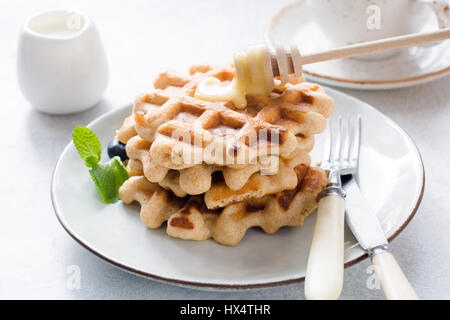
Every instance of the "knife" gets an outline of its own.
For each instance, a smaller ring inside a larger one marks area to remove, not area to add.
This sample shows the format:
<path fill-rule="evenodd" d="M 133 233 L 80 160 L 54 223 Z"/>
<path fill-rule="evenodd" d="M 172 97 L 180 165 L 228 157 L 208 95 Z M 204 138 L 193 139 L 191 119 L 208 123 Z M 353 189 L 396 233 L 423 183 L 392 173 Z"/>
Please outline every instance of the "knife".
<path fill-rule="evenodd" d="M 380 282 L 387 300 L 417 300 L 418 298 L 414 290 L 389 249 L 389 245 L 387 240 L 374 211 L 366 199 L 362 194 L 354 176 L 350 174 L 341 177 L 343 186 L 346 193 L 346 221 L 358 241 L 360 246 L 369 254 L 376 273 L 377 277 Z"/>

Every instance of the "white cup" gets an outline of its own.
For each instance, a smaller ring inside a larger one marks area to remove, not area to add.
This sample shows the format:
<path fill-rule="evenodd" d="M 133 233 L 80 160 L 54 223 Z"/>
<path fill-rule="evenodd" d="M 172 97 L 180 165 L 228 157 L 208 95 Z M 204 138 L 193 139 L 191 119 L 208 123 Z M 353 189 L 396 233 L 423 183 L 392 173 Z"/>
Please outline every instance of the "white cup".
<path fill-rule="evenodd" d="M 330 41 L 337 46 L 342 46 L 419 32 L 422 30 L 432 10 L 436 15 L 441 28 L 449 27 L 449 13 L 447 1 L 441 0 L 328 0 L 308 0 L 308 4 L 312 9 L 314 19 L 320 26 Z M 375 60 L 388 58 L 398 53 L 402 49 L 365 55 L 356 58 L 366 60 Z"/>
<path fill-rule="evenodd" d="M 43 112 L 53 114 L 65 114 L 83 111 L 95 105 L 102 97 L 107 85 L 108 77 L 108 70 L 105 52 L 100 37 L 92 21 L 84 14 L 75 11 L 53 10 L 39 13 L 29 18 L 25 23 L 20 36 L 17 59 L 17 69 L 20 88 L 27 99 L 35 108 Z"/>

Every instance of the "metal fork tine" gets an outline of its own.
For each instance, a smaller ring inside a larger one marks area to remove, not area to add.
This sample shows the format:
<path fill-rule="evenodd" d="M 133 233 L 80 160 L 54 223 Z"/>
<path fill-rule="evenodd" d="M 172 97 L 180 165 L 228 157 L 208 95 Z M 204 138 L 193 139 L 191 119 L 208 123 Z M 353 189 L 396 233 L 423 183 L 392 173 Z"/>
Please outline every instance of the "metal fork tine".
<path fill-rule="evenodd" d="M 341 163 L 347 162 L 349 161 L 350 143 L 350 119 L 349 117 L 345 117 L 343 121 L 342 131 L 342 135 L 341 139 L 342 143 L 341 148 L 341 152 L 340 159 Z"/>
<path fill-rule="evenodd" d="M 328 169 L 341 170 L 341 172 L 349 172 L 355 169 L 358 163 L 360 145 L 361 135 L 361 115 L 356 116 L 358 117 L 348 116 L 343 117 L 339 115 L 336 119 L 329 122 L 327 141 L 325 145 L 322 166 L 323 167 Z"/>
<path fill-rule="evenodd" d="M 359 114 L 356 118 L 353 128 L 353 134 L 351 156 L 351 161 L 355 163 L 356 166 L 359 158 L 360 147 L 361 135 L 361 117 Z"/>
<path fill-rule="evenodd" d="M 349 147 L 347 155 L 349 165 L 351 163 L 352 159 L 352 151 L 354 146 L 355 132 L 355 122 L 353 117 L 349 117 L 348 123 L 349 125 Z"/>
<path fill-rule="evenodd" d="M 339 149 L 337 155 L 336 160 L 340 162 L 342 159 L 342 151 L 344 146 L 345 134 L 344 121 L 342 116 L 340 116 L 339 119 L 339 139 L 338 143 L 339 145 Z"/>
<path fill-rule="evenodd" d="M 351 155 L 353 142 L 354 136 L 354 124 L 353 117 L 349 116 L 348 121 L 348 141 L 347 160 L 349 164 L 351 161 Z"/>
<path fill-rule="evenodd" d="M 329 162 L 331 161 L 332 143 L 332 124 L 330 120 L 329 123 L 327 139 L 325 146 L 324 154 L 323 156 L 323 160 Z"/>
<path fill-rule="evenodd" d="M 342 117 L 340 116 L 339 115 L 337 127 L 335 130 L 336 132 L 334 136 L 335 136 L 335 138 L 332 144 L 333 152 L 333 161 L 338 161 L 340 158 L 341 143 L 342 137 Z"/>

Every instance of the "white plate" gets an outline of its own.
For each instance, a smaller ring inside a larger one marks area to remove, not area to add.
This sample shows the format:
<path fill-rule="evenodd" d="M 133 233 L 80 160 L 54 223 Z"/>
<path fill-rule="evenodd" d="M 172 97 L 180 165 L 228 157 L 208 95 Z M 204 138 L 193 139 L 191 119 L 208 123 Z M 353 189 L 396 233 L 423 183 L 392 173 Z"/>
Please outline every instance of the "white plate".
<path fill-rule="evenodd" d="M 103 204 L 87 171 L 73 144 L 69 143 L 63 152 L 55 168 L 51 190 L 53 205 L 58 219 L 69 234 L 87 249 L 111 263 L 128 271 L 153 279 L 181 285 L 199 286 L 205 288 L 250 288 L 276 286 L 303 280 L 315 219 L 315 214 L 308 218 L 302 228 L 283 228 L 272 236 L 257 229 L 249 230 L 242 242 L 234 247 L 221 246 L 212 240 L 199 242 L 176 239 L 166 236 L 164 227 L 157 230 L 146 229 L 139 219 L 139 207 L 126 205 L 120 202 L 113 205 Z M 376 211 L 388 238 L 392 239 L 406 226 L 418 208 L 423 193 L 424 173 L 420 153 L 405 132 L 384 115 L 370 106 L 352 97 L 331 89 L 326 89 L 335 100 L 335 114 L 350 115 L 361 114 L 363 123 L 360 177 L 362 190 Z M 130 105 L 107 113 L 89 125 L 97 134 L 104 149 L 131 110 Z M 361 260 L 366 256 L 350 232 L 345 230 L 345 261 L 348 266 Z M 312 154 L 314 160 L 319 160 L 323 149 L 324 135 L 317 137 L 316 147 Z M 102 160 L 108 157 L 103 149 Z"/>
<path fill-rule="evenodd" d="M 389 59 L 377 61 L 367 61 L 352 59 L 344 59 L 307 65 L 303 67 L 305 75 L 312 81 L 345 88 L 372 90 L 381 90 L 408 87 L 438 79 L 450 73 L 450 40 L 432 47 L 414 47 L 404 50 L 399 54 Z M 309 12 L 309 7 L 304 0 L 300 0 L 281 9 L 272 19 L 266 30 L 265 37 L 267 42 L 272 46 L 277 42 L 289 45 L 296 43 L 303 54 L 313 53 L 331 49 L 335 47 L 327 38 L 314 20 L 314 15 Z M 430 11 L 430 16 L 422 32 L 437 30 L 436 18 Z"/>

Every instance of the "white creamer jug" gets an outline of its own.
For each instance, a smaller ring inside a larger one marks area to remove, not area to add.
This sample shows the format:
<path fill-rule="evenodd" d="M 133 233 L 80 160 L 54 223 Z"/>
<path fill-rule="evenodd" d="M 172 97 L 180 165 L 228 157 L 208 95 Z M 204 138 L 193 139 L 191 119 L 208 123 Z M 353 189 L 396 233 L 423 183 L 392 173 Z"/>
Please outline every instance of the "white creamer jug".
<path fill-rule="evenodd" d="M 24 95 L 33 106 L 40 111 L 52 114 L 65 114 L 83 111 L 95 105 L 102 97 L 107 85 L 108 77 L 108 70 L 105 52 L 98 32 L 92 21 L 86 15 L 75 11 L 55 10 L 42 12 L 33 16 L 26 21 L 20 35 L 17 59 L 17 68 L 19 84 Z"/>

